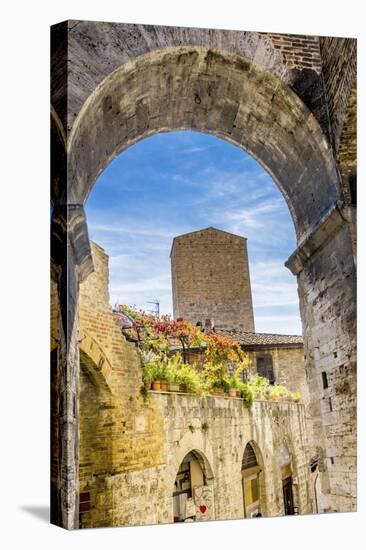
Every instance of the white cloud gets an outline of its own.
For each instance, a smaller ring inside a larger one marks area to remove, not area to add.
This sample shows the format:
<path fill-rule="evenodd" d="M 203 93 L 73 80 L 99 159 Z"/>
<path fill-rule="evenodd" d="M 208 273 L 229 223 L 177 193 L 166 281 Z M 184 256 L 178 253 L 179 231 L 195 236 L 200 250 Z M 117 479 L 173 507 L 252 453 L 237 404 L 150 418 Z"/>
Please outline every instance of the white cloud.
<path fill-rule="evenodd" d="M 272 316 L 259 316 L 259 315 L 255 317 L 255 328 L 256 332 L 270 333 L 287 334 L 302 335 L 302 330 L 301 321 L 298 315 L 283 315 L 277 314 Z"/>
<path fill-rule="evenodd" d="M 89 232 L 101 232 L 105 233 L 128 234 L 133 236 L 140 235 L 152 237 L 163 237 L 172 238 L 175 236 L 174 231 L 170 230 L 169 231 L 155 227 L 153 233 L 151 227 L 142 228 L 138 222 L 137 224 L 135 219 L 130 225 L 124 218 L 122 222 L 113 224 L 103 224 L 93 223 L 89 224 Z"/>
<path fill-rule="evenodd" d="M 277 200 L 264 201 L 256 205 L 242 208 L 237 210 L 225 211 L 222 214 L 222 219 L 230 228 L 232 232 L 240 234 L 250 228 L 264 228 L 268 227 L 268 215 L 279 212 L 283 206 L 282 199 L 275 199 Z"/>
<path fill-rule="evenodd" d="M 180 153 L 187 154 L 191 154 L 200 153 L 208 150 L 210 148 L 206 147 L 192 146 L 194 147 L 191 147 L 183 149 L 180 150 Z"/>

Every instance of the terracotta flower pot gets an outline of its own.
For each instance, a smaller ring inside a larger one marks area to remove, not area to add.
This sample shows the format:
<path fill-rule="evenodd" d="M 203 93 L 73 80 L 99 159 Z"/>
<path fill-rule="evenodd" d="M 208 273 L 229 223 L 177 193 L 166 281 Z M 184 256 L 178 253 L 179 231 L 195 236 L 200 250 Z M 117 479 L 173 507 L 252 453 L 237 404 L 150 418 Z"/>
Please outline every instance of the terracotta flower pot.
<path fill-rule="evenodd" d="M 166 393 L 168 384 L 166 381 L 160 381 L 160 387 L 161 391 L 165 391 Z"/>
<path fill-rule="evenodd" d="M 229 388 L 229 396 L 232 397 L 237 397 L 237 389 L 235 388 Z"/>
<path fill-rule="evenodd" d="M 168 391 L 175 392 L 179 392 L 180 388 L 180 385 L 175 383 L 169 383 L 168 387 Z"/>
<path fill-rule="evenodd" d="M 156 380 L 152 382 L 152 387 L 153 391 L 161 391 L 161 382 L 157 380 Z"/>
<path fill-rule="evenodd" d="M 220 396 L 224 395 L 224 392 L 222 388 L 212 388 L 211 393 L 213 395 Z"/>

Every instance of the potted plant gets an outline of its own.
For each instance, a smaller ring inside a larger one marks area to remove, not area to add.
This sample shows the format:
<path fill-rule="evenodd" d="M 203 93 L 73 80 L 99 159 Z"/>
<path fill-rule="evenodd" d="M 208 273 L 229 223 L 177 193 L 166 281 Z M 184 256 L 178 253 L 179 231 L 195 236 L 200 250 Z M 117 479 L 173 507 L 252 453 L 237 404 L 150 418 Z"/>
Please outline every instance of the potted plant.
<path fill-rule="evenodd" d="M 211 392 L 213 395 L 217 395 L 221 396 L 225 394 L 225 392 L 229 390 L 229 385 L 228 380 L 224 375 L 213 380 L 211 387 Z"/>
<path fill-rule="evenodd" d="M 160 391 L 161 389 L 161 381 L 159 380 L 153 380 L 152 383 L 152 390 L 155 391 Z"/>
<path fill-rule="evenodd" d="M 228 392 L 230 397 L 238 397 L 240 392 L 239 390 L 240 382 L 241 382 L 237 374 L 233 374 L 228 380 L 228 385 L 229 387 Z"/>
<path fill-rule="evenodd" d="M 152 388 L 153 374 L 153 366 L 152 362 L 146 362 L 143 366 L 143 370 L 142 375 L 144 387 L 148 390 Z"/>
<path fill-rule="evenodd" d="M 271 400 L 280 401 L 287 401 L 291 399 L 291 395 L 289 391 L 285 386 L 281 385 L 274 385 L 270 392 L 270 398 Z"/>
<path fill-rule="evenodd" d="M 253 395 L 253 399 L 268 399 L 271 391 L 270 386 L 269 380 L 265 377 L 261 376 L 257 374 L 251 378 L 249 384 L 251 388 Z"/>
<path fill-rule="evenodd" d="M 239 386 L 239 390 L 240 396 L 243 400 L 244 401 L 244 405 L 248 408 L 250 408 L 253 402 L 253 393 L 252 389 L 249 384 L 240 381 Z"/>
<path fill-rule="evenodd" d="M 202 392 L 202 387 L 200 377 L 198 373 L 195 368 L 187 364 L 183 363 L 178 368 L 176 374 L 176 383 L 180 383 L 180 389 L 189 393 L 197 394 Z"/>
<path fill-rule="evenodd" d="M 151 388 L 155 391 L 162 391 L 162 386 L 161 382 L 166 378 L 166 368 L 163 361 L 159 359 L 155 359 L 146 363 L 144 366 L 144 380 L 150 380 L 152 384 Z M 166 385 L 165 390 L 166 392 Z"/>
<path fill-rule="evenodd" d="M 167 391 L 174 392 L 179 392 L 181 388 L 180 387 L 180 381 L 179 370 L 182 365 L 182 359 L 180 355 L 176 354 L 168 360 L 166 376 L 167 380 Z"/>
<path fill-rule="evenodd" d="M 165 361 L 163 360 L 158 361 L 156 376 L 160 381 L 160 390 L 163 391 L 167 391 L 168 378 L 167 365 Z"/>

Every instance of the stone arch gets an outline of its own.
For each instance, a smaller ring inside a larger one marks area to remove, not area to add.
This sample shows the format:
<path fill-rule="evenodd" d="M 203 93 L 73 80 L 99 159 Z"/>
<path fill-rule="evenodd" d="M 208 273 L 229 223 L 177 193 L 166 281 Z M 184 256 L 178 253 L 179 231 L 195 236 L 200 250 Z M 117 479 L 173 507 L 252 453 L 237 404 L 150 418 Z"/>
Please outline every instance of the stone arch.
<path fill-rule="evenodd" d="M 177 130 L 194 130 L 215 135 L 240 147 L 260 162 L 277 184 L 285 198 L 293 218 L 298 240 L 302 240 L 316 223 L 334 204 L 340 195 L 338 176 L 332 151 L 316 119 L 295 93 L 278 78 L 246 58 L 230 52 L 202 47 L 183 46 L 163 49 L 142 55 L 117 68 L 100 83 L 84 104 L 74 124 L 69 138 L 68 193 L 69 201 L 80 204 L 85 202 L 98 176 L 115 156 L 138 141 L 156 133 Z"/>
<path fill-rule="evenodd" d="M 103 372 L 96 361 L 105 356 L 101 352 L 100 347 L 95 344 L 90 351 L 88 344 L 91 339 L 85 338 L 80 344 L 79 409 L 79 443 L 78 447 L 79 477 L 79 508 L 78 513 L 79 527 L 93 527 L 97 521 L 98 513 L 98 504 L 101 499 L 105 499 L 105 478 L 113 469 L 113 426 L 115 422 L 115 400 Z M 105 506 L 107 521 L 112 522 L 110 506 Z"/>
<path fill-rule="evenodd" d="M 88 374 L 95 384 L 101 387 L 106 392 L 112 393 L 111 383 L 112 373 L 112 366 L 107 356 L 98 343 L 89 335 L 84 331 L 80 331 L 80 337 L 79 341 L 80 351 L 80 361 L 81 367 L 87 370 Z"/>
<path fill-rule="evenodd" d="M 260 34 L 204 29 L 178 29 L 150 26 L 129 26 L 91 22 L 63 22 L 53 33 L 52 69 L 55 85 L 52 96 L 52 103 L 62 122 L 61 126 L 53 120 L 53 131 L 63 151 L 62 125 L 68 137 L 68 172 L 60 177 L 70 185 L 68 194 L 53 193 L 55 206 L 65 206 L 72 222 L 75 211 L 82 219 L 76 231 L 70 231 L 67 217 L 55 218 L 66 234 L 61 233 L 60 256 L 55 259 L 60 297 L 68 288 L 71 298 L 60 303 L 68 353 L 65 370 L 72 383 L 75 370 L 72 365 L 78 354 L 75 323 L 78 283 L 91 271 L 79 269 L 89 257 L 87 228 L 82 207 L 99 173 L 114 156 L 140 139 L 157 132 L 179 129 L 193 129 L 217 135 L 245 149 L 270 172 L 285 196 L 295 224 L 299 247 L 286 264 L 298 278 L 304 330 L 308 380 L 312 388 L 318 387 L 318 373 L 323 370 L 330 343 L 348 352 L 345 364 L 342 356 L 342 378 L 352 385 L 347 397 L 353 397 L 355 385 L 355 329 L 354 261 L 348 225 L 339 197 L 343 200 L 336 164 L 321 128 L 302 102 L 285 84 L 286 66 L 278 61 L 278 54 Z M 65 420 L 66 438 L 61 437 L 60 470 L 73 471 L 76 453 L 69 453 L 68 441 L 77 438 L 74 419 L 70 419 L 66 406 L 72 402 L 74 387 L 67 386 L 67 399 L 61 402 L 61 415 Z M 335 496 L 331 509 L 338 510 L 339 483 L 337 479 L 343 472 L 349 480 L 350 497 L 345 498 L 345 510 L 355 510 L 354 484 L 356 480 L 355 466 L 341 466 L 337 471 L 324 471 L 323 477 L 328 478 L 331 494 Z M 335 444 L 334 435 L 324 438 L 322 413 L 318 407 L 320 392 L 316 388 L 313 399 L 317 436 L 328 450 Z M 70 505 L 63 507 L 63 526 L 74 526 L 75 491 L 71 489 Z M 354 400 L 349 398 L 346 407 L 353 435 L 355 411 Z M 64 54 L 66 45 L 73 62 L 73 71 L 67 76 Z M 69 485 L 60 477 L 61 492 L 69 491 Z M 335 413 L 331 415 L 331 426 L 337 426 L 338 420 Z M 105 148 L 100 145 L 106 132 L 108 136 Z M 317 330 L 326 321 L 330 330 Z M 70 330 L 65 332 L 68 317 Z M 149 91 L 149 79 L 154 84 Z M 113 40 L 105 40 L 109 33 Z"/>
<path fill-rule="evenodd" d="M 299 496 L 296 490 L 298 486 L 296 482 L 296 488 L 294 481 L 297 480 L 297 467 L 296 454 L 294 451 L 292 443 L 290 439 L 287 435 L 284 435 L 280 444 L 277 449 L 278 455 L 278 462 L 280 467 L 283 496 L 284 498 L 283 502 L 284 512 L 286 515 L 296 513 L 301 513 L 299 500 Z M 287 490 L 291 496 L 292 501 L 290 504 L 294 511 L 286 512 L 287 507 L 285 503 L 286 495 Z M 284 480 L 288 480 L 286 487 Z"/>
<path fill-rule="evenodd" d="M 281 442 L 278 448 L 279 453 L 284 445 L 287 449 L 292 467 L 294 474 L 297 475 L 297 466 L 296 453 L 295 453 L 293 444 L 291 438 L 288 434 L 283 434 L 282 437 Z"/>
<path fill-rule="evenodd" d="M 255 440 L 251 439 L 246 441 L 242 449 L 242 455 L 241 469 L 243 472 L 243 463 L 245 455 L 246 450 L 249 446 L 253 449 L 259 469 L 258 474 L 259 495 L 260 505 L 260 512 L 262 516 L 266 516 L 268 514 L 267 510 L 266 491 L 266 480 L 265 467 L 264 463 L 263 454 L 258 443 Z M 244 514 L 247 518 L 245 507 L 244 484 L 243 486 L 243 492 Z"/>
<path fill-rule="evenodd" d="M 193 452 L 198 458 L 201 467 L 205 474 L 205 482 L 209 489 L 212 499 L 212 504 L 208 518 L 202 517 L 202 519 L 215 519 L 216 515 L 215 508 L 215 479 L 213 467 L 214 461 L 214 457 L 211 445 L 200 431 L 186 433 L 179 442 L 177 449 L 170 454 L 170 460 L 167 465 L 166 475 L 168 491 L 172 490 L 167 496 L 169 509 L 173 510 L 173 489 L 176 477 L 180 467 L 184 459 L 188 454 Z"/>
<path fill-rule="evenodd" d="M 179 444 L 176 450 L 172 455 L 170 464 L 168 465 L 167 476 L 168 483 L 171 487 L 174 482 L 176 474 L 183 459 L 189 452 L 194 451 L 200 453 L 206 470 L 206 478 L 209 483 L 213 482 L 214 478 L 214 472 L 211 465 L 214 464 L 214 457 L 211 445 L 206 441 L 202 433 L 198 430 L 193 433 L 189 432 L 179 441 Z"/>
<path fill-rule="evenodd" d="M 173 515 L 174 521 L 185 521 L 188 517 L 190 521 L 202 521 L 215 519 L 215 512 L 214 491 L 212 469 L 204 453 L 200 450 L 194 448 L 185 454 L 176 473 L 172 497 L 173 511 Z"/>
<path fill-rule="evenodd" d="M 73 124 L 83 104 L 93 91 L 108 74 L 139 56 L 159 50 L 163 47 L 167 49 L 184 45 L 194 47 L 205 47 L 224 50 L 250 59 L 279 78 L 288 79 L 288 69 L 280 51 L 274 47 L 273 36 L 266 33 L 184 27 L 171 27 L 156 25 L 124 24 L 107 22 L 77 21 L 68 26 L 67 30 L 69 38 L 69 55 L 73 60 L 73 70 L 68 75 L 68 86 L 67 93 L 68 112 L 66 112 L 65 103 L 66 90 L 61 88 L 58 79 L 52 98 L 55 109 L 62 114 L 63 123 L 68 132 L 72 129 Z M 53 28 L 56 34 L 55 47 L 52 58 L 56 75 L 59 77 L 60 67 L 64 61 L 62 24 Z M 86 63 L 89 68 L 88 78 L 84 77 Z M 105 40 L 108 35 L 112 40 Z"/>

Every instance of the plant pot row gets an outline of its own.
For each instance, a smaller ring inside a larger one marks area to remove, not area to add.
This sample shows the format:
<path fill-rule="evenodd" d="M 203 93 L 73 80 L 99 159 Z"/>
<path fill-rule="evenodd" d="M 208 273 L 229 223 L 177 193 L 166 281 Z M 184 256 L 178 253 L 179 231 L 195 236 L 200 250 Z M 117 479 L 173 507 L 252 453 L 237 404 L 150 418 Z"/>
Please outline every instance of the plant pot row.
<path fill-rule="evenodd" d="M 150 382 L 145 382 L 145 385 L 148 390 L 156 391 L 179 392 L 185 392 L 186 388 L 181 384 L 177 384 L 164 381 L 157 381 Z M 222 388 L 214 388 L 211 390 L 211 394 L 217 396 L 222 396 L 226 395 Z M 228 392 L 229 397 L 240 397 L 239 390 L 234 388 L 230 388 Z"/>
<path fill-rule="evenodd" d="M 219 396 L 223 396 L 226 395 L 223 389 L 221 388 L 213 388 L 211 391 L 211 395 Z M 235 388 L 230 388 L 228 391 L 228 396 L 231 397 L 240 397 L 240 391 Z"/>
<path fill-rule="evenodd" d="M 156 380 L 157 381 L 150 382 L 146 382 L 145 385 L 147 389 L 151 389 L 154 391 L 180 392 L 184 390 L 183 386 L 179 384 Z"/>

